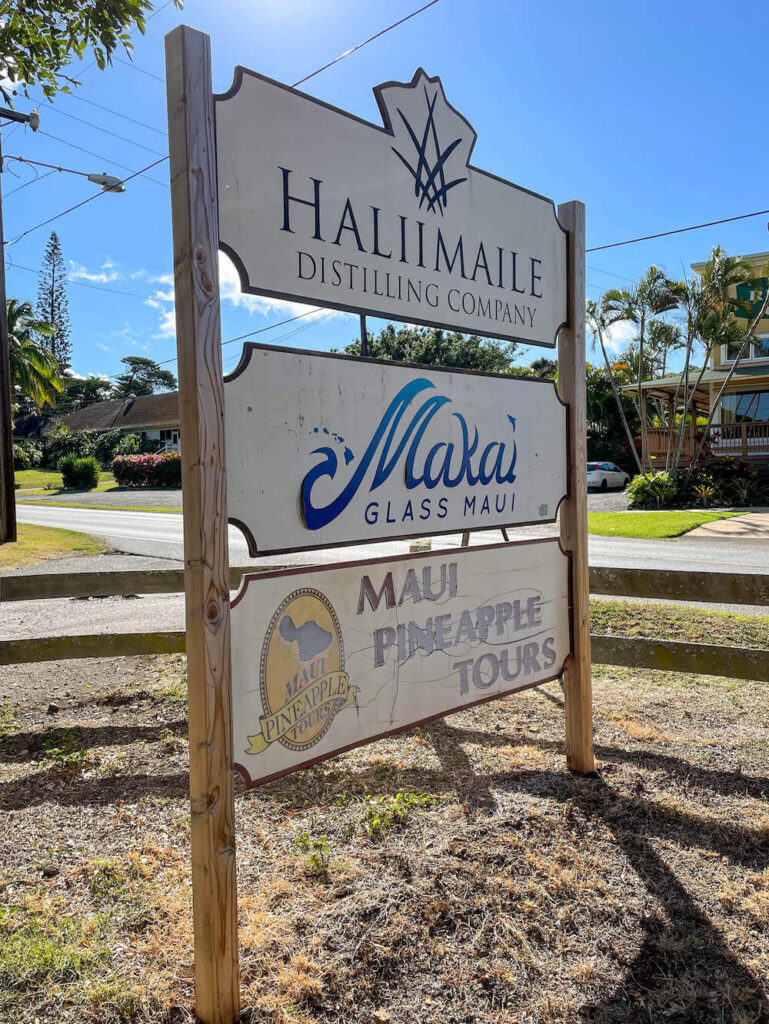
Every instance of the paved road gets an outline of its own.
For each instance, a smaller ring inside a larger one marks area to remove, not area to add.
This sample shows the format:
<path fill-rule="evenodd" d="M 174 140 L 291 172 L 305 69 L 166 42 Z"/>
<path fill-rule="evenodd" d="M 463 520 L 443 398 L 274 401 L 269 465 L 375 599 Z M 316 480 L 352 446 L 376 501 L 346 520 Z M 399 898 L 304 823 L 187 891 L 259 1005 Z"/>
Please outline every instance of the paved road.
<path fill-rule="evenodd" d="M 11 638 L 119 631 L 178 629 L 184 627 L 183 596 L 179 595 L 150 595 L 132 599 L 61 600 L 20 602 L 3 605 L 1 636 Z M 107 556 L 102 559 L 68 559 L 60 565 L 71 571 L 103 568 L 168 567 L 182 560 L 182 517 L 167 514 L 36 507 L 18 507 L 19 521 L 42 525 L 63 527 L 103 537 L 117 549 L 147 558 Z M 590 537 L 590 564 L 623 567 L 698 569 L 726 572 L 769 572 L 769 543 L 751 541 L 697 540 L 643 541 L 618 538 Z M 394 542 L 290 556 L 292 564 L 305 564 L 398 553 L 408 550 L 409 542 Z M 249 565 L 247 550 L 241 534 L 234 527 L 230 530 L 231 560 L 234 565 Z M 528 536 L 553 535 L 556 526 L 522 528 L 516 533 Z M 499 531 L 473 534 L 473 543 L 499 541 Z M 458 546 L 461 537 L 435 538 L 436 546 Z M 723 605 L 710 605 L 711 610 L 748 612 L 746 608 L 733 609 Z M 285 555 L 262 560 L 277 565 L 288 563 Z M 711 601 L 718 601 L 717 592 L 705 595 Z M 60 567 L 52 562 L 51 570 Z"/>
<path fill-rule="evenodd" d="M 591 536 L 589 546 L 590 564 L 623 567 L 668 568 L 731 572 L 769 572 L 769 544 L 764 540 L 745 540 L 728 538 L 682 538 L 660 541 Z M 135 554 L 182 561 L 182 518 L 171 514 L 18 506 L 19 522 L 62 527 L 99 536 L 118 550 Z M 399 553 L 408 550 L 408 542 L 385 543 L 292 555 L 293 564 L 308 564 Z M 240 531 L 230 527 L 230 556 L 232 565 L 245 565 L 249 563 L 247 547 Z M 521 528 L 516 534 L 528 536 L 553 535 L 555 526 Z M 474 544 L 499 540 L 498 530 L 473 535 Z M 435 539 L 435 544 L 441 546 L 457 546 L 461 540 L 459 534 Z M 286 555 L 262 559 L 263 563 L 286 564 Z"/>

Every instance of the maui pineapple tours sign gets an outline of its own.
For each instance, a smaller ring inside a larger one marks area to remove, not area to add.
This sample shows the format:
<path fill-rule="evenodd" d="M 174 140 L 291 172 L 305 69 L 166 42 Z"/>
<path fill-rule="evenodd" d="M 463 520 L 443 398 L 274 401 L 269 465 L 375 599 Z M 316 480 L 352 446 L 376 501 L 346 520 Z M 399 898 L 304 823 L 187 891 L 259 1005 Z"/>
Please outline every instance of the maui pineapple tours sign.
<path fill-rule="evenodd" d="M 384 125 L 373 124 L 240 66 L 229 91 L 216 99 L 217 167 L 221 248 L 235 260 L 243 291 L 552 348 L 567 317 L 566 235 L 557 218 L 553 201 L 469 164 L 477 135 L 467 120 L 447 101 L 441 81 L 419 69 L 409 83 L 388 82 L 373 89 Z"/>
<path fill-rule="evenodd" d="M 363 743 L 449 713 L 559 676 L 570 649 L 568 590 L 569 559 L 555 539 L 503 544 L 313 568 L 245 575 L 232 607 L 234 762 L 250 787 Z"/>

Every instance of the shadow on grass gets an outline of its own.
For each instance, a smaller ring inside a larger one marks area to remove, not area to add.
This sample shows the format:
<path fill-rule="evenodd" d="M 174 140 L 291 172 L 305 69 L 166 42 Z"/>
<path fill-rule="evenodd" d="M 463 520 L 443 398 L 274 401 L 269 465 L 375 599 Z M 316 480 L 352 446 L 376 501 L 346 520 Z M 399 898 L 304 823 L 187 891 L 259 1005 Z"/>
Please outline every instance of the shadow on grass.
<path fill-rule="evenodd" d="M 611 994 L 583 1008 L 581 1017 L 592 1024 L 625 1024 L 629 1022 L 661 1020 L 701 1024 L 769 1021 L 769 1006 L 764 985 L 729 949 L 724 937 L 651 844 L 651 836 L 683 847 L 705 847 L 761 872 L 769 863 L 769 837 L 766 832 L 731 826 L 723 828 L 681 811 L 657 808 L 640 798 L 628 797 L 614 790 L 599 773 L 583 778 L 546 770 L 500 773 L 479 783 L 482 791 L 490 782 L 497 791 L 519 792 L 576 804 L 587 819 L 605 820 L 615 841 L 665 916 L 653 912 L 643 919 L 645 936 L 640 949 Z M 509 743 L 511 739 L 457 728 L 445 724 L 435 748 L 446 774 L 455 772 L 456 752 L 464 738 L 483 743 Z M 690 777 L 699 770 L 675 758 L 662 757 L 663 767 Z M 604 749 L 601 756 L 624 755 L 617 760 L 637 760 L 631 752 Z M 472 791 L 471 769 L 463 763 L 462 786 Z M 638 761 L 659 758 L 646 752 Z M 560 744 L 538 743 L 547 750 Z M 728 773 L 704 773 L 726 777 Z"/>
<path fill-rule="evenodd" d="M 150 726 L 136 726 L 116 725 L 94 726 L 62 725 L 39 732 L 24 732 L 7 735 L 0 742 L 0 763 L 22 763 L 26 761 L 37 761 L 48 743 L 66 734 L 72 749 L 87 750 L 96 747 L 123 746 L 138 742 L 151 742 L 159 740 L 168 729 L 176 736 L 187 736 L 187 718 L 182 718 L 175 721 L 158 723 Z"/>

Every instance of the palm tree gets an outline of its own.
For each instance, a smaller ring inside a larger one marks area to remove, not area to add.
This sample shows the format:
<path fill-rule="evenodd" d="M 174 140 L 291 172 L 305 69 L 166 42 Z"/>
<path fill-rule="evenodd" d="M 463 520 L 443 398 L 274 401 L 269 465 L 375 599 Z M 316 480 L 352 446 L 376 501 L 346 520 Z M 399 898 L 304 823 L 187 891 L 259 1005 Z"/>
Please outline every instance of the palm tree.
<path fill-rule="evenodd" d="M 725 392 L 740 362 L 748 350 L 760 322 L 769 313 L 769 287 L 765 292 L 760 306 L 756 312 L 750 302 L 735 298 L 737 285 L 748 283 L 754 279 L 769 275 L 769 263 L 757 273 L 750 262 L 740 257 L 728 256 L 721 247 L 715 247 L 702 275 L 702 289 L 707 298 L 707 309 L 702 330 L 703 339 L 711 351 L 721 343 L 736 351 L 730 367 L 711 406 L 698 448 L 689 468 L 689 476 L 700 458 L 711 431 L 714 417 L 720 406 Z M 734 315 L 740 308 L 750 320 L 745 328 L 735 320 Z"/>
<path fill-rule="evenodd" d="M 605 292 L 601 303 L 605 321 L 609 325 L 617 322 L 630 321 L 638 327 L 638 349 L 637 402 L 641 420 L 642 464 L 646 469 L 648 463 L 648 438 L 646 420 L 643 410 L 644 397 L 642 388 L 645 359 L 644 347 L 646 342 L 648 325 L 653 318 L 677 308 L 677 299 L 671 287 L 671 283 L 661 269 L 652 264 L 642 276 L 638 283 L 630 288 L 614 289 Z"/>
<path fill-rule="evenodd" d="M 62 392 L 64 385 L 58 362 L 51 352 L 32 341 L 33 333 L 43 335 L 54 334 L 54 328 L 46 322 L 37 319 L 30 302 L 20 302 L 16 299 L 8 299 L 6 307 L 12 389 L 27 399 L 38 409 L 55 404 L 55 394 Z"/>
<path fill-rule="evenodd" d="M 614 374 L 612 364 L 609 359 L 605 344 L 604 335 L 607 326 L 602 304 L 598 304 L 595 300 L 589 299 L 586 304 L 586 318 L 588 326 L 593 336 L 593 348 L 597 337 L 600 345 L 606 368 L 607 374 L 626 434 L 631 452 L 632 452 L 638 467 L 639 472 L 643 472 L 636 449 L 634 437 L 627 420 L 621 397 Z"/>

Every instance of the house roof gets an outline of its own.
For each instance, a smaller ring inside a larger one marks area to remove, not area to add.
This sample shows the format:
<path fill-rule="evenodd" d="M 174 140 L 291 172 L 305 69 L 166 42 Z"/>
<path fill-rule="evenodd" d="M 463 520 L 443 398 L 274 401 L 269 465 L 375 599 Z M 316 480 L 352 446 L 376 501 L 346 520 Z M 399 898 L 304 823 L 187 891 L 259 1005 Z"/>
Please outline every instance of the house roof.
<path fill-rule="evenodd" d="M 56 423 L 62 423 L 75 433 L 88 430 L 103 431 L 115 429 L 140 429 L 177 426 L 179 422 L 178 399 L 178 392 L 174 391 L 144 396 L 138 396 L 133 400 L 113 400 L 95 403 L 68 415 L 56 419 Z"/>
<path fill-rule="evenodd" d="M 738 365 L 733 374 L 729 386 L 729 390 L 741 384 L 747 383 L 745 379 L 764 379 L 769 378 L 769 363 L 757 365 Z M 664 393 L 673 393 L 681 383 L 682 373 L 659 378 L 655 378 L 642 382 L 641 387 L 643 391 L 658 391 Z M 700 390 L 707 388 L 712 384 L 721 385 L 727 376 L 728 370 L 707 370 L 703 374 L 699 384 Z M 699 371 L 694 372 L 690 370 L 689 377 L 689 386 L 693 387 L 699 377 Z M 637 391 L 637 384 L 623 385 L 622 390 L 632 392 Z"/>

